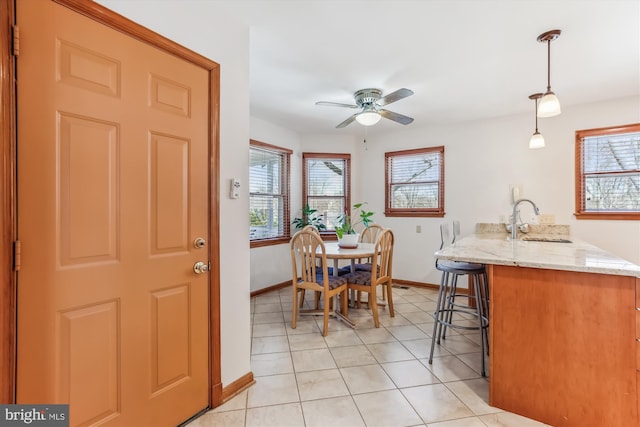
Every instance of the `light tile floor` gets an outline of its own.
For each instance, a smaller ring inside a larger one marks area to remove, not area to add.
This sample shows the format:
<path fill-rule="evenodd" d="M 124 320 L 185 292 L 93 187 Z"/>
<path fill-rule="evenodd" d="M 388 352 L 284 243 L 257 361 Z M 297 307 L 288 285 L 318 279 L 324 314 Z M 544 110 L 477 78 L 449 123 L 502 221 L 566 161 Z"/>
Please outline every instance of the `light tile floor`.
<path fill-rule="evenodd" d="M 328 337 L 321 337 L 321 317 L 300 316 L 296 330 L 291 328 L 291 288 L 283 289 L 252 298 L 252 335 L 251 368 L 257 383 L 224 404 L 189 423 L 188 427 L 222 426 L 227 427 L 284 426 L 317 427 L 399 427 L 403 426 L 458 427 L 544 427 L 544 424 L 488 406 L 488 380 L 480 375 L 480 356 L 479 335 L 476 331 L 449 332 L 445 342 L 436 347 L 433 365 L 428 363 L 433 321 L 431 314 L 435 306 L 437 291 L 419 288 L 393 287 L 396 316 L 390 317 L 386 308 L 380 311 L 380 328 L 374 328 L 371 312 L 365 308 L 349 310 L 349 315 L 358 326 L 354 329 L 331 318 Z"/>

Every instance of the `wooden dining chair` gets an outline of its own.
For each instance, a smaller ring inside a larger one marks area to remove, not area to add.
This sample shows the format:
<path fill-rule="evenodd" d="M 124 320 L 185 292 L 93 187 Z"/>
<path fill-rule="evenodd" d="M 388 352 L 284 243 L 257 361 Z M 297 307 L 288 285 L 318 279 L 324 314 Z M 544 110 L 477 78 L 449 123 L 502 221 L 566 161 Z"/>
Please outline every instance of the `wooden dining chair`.
<path fill-rule="evenodd" d="M 378 236 L 385 228 L 378 224 L 371 224 L 360 232 L 360 243 L 369 243 L 374 244 Z M 364 259 L 358 259 L 355 264 L 355 271 L 366 271 L 370 272 L 372 267 L 372 263 L 371 257 Z M 361 300 L 361 292 L 357 292 L 356 299 L 356 308 L 360 308 Z M 382 300 L 386 300 L 386 288 L 383 287 L 382 296 Z"/>
<path fill-rule="evenodd" d="M 346 317 L 348 313 L 347 282 L 344 276 L 334 276 L 328 273 L 326 253 L 324 244 L 318 232 L 311 230 L 300 230 L 292 238 L 290 243 L 291 249 L 293 300 L 292 329 L 296 328 L 298 314 L 308 314 L 323 315 L 323 330 L 322 335 L 326 336 L 328 332 L 328 320 L 333 310 L 337 310 L 337 301 L 332 304 L 331 300 L 336 296 L 341 296 L 340 307 Z M 309 290 L 323 296 L 323 307 L 310 310 L 303 310 L 298 307 L 298 295 L 301 290 L 303 291 Z"/>
<path fill-rule="evenodd" d="M 369 226 L 364 228 L 360 234 L 360 242 L 365 243 L 375 243 L 376 240 L 381 231 L 385 229 L 384 227 L 378 224 L 369 224 Z"/>
<path fill-rule="evenodd" d="M 306 293 L 304 288 L 298 289 L 299 297 L 299 308 L 302 309 L 304 305 L 304 302 Z M 321 238 L 319 231 L 315 226 L 311 225 L 307 225 L 302 228 L 303 231 L 310 231 L 316 233 Z M 319 292 L 314 292 L 314 301 L 316 310 L 319 308 L 320 294 Z"/>
<path fill-rule="evenodd" d="M 375 328 L 379 327 L 377 292 L 378 285 L 386 289 L 390 317 L 395 317 L 393 304 L 392 287 L 392 268 L 394 237 L 393 232 L 389 229 L 384 229 L 378 236 L 375 243 L 374 253 L 372 257 L 372 266 L 377 266 L 369 271 L 357 271 L 340 277 L 347 279 L 347 289 L 368 293 L 368 305 L 372 312 Z"/>

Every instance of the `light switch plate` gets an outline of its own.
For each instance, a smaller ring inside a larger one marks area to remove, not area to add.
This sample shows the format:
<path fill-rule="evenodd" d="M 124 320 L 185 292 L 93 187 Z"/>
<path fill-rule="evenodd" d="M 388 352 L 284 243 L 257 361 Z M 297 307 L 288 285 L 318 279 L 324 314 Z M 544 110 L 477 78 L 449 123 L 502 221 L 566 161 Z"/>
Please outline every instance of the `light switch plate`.
<path fill-rule="evenodd" d="M 237 199 L 241 196 L 239 194 L 240 184 L 240 180 L 233 177 L 230 181 L 230 191 L 229 195 L 231 199 Z"/>

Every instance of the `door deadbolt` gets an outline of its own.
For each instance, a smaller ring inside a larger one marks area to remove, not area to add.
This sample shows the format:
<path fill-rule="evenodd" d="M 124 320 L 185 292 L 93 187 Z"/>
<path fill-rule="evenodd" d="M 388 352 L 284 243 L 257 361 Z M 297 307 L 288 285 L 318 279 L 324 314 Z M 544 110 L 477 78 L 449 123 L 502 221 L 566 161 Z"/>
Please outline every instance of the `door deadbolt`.
<path fill-rule="evenodd" d="M 209 271 L 209 267 L 206 263 L 199 261 L 194 264 L 193 269 L 196 274 L 201 274 L 206 272 Z"/>
<path fill-rule="evenodd" d="M 206 243 L 205 239 L 199 237 L 195 239 L 193 243 L 195 248 L 199 249 L 205 247 Z"/>

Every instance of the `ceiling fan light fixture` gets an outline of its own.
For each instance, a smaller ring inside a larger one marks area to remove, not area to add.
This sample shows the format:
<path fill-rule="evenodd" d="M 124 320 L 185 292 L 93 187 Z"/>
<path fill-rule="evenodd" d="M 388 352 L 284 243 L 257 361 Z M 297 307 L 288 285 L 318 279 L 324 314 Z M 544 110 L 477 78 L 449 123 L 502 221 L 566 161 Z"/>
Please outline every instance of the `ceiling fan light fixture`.
<path fill-rule="evenodd" d="M 356 121 L 364 126 L 370 126 L 374 125 L 380 121 L 381 117 L 379 113 L 375 111 L 370 111 L 365 110 L 356 116 Z"/>
<path fill-rule="evenodd" d="M 379 107 L 387 105 L 413 95 L 414 92 L 409 89 L 402 88 L 383 96 L 381 89 L 370 88 L 357 90 L 354 94 L 355 105 L 323 101 L 316 102 L 316 105 L 329 106 L 336 106 L 356 109 L 360 108 L 361 111 L 352 115 L 335 127 L 339 129 L 343 128 L 355 121 L 364 126 L 372 126 L 379 122 L 382 117 L 403 125 L 407 125 L 413 122 L 413 118 L 381 108 Z"/>

